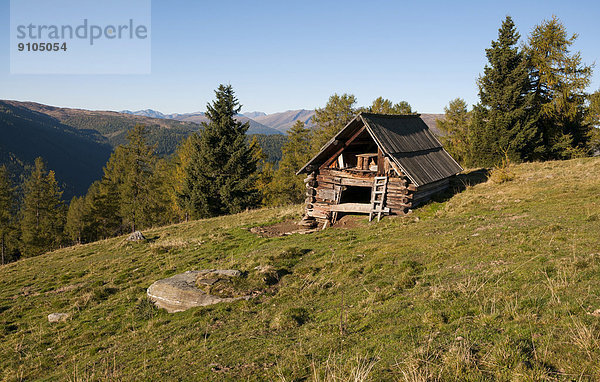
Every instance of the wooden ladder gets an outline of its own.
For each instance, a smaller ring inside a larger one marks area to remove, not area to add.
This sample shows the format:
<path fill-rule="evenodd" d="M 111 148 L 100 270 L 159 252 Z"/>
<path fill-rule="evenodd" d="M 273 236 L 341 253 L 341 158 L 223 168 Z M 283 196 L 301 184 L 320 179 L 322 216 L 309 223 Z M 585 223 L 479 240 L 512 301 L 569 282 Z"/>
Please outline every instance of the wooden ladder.
<path fill-rule="evenodd" d="M 382 177 L 375 177 L 372 189 L 371 202 L 372 207 L 371 211 L 369 215 L 369 221 L 372 221 L 376 213 L 377 215 L 377 220 L 380 221 L 382 215 L 385 211 L 384 208 L 385 198 L 387 187 L 388 178 L 386 175 Z"/>

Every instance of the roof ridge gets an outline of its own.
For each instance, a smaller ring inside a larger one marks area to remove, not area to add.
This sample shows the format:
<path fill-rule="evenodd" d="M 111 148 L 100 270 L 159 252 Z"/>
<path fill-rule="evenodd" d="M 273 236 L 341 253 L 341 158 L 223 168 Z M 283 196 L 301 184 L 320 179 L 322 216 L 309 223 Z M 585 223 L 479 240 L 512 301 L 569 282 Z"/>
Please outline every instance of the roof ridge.
<path fill-rule="evenodd" d="M 377 113 L 361 111 L 358 115 L 374 116 L 383 117 L 400 118 L 398 117 L 405 118 L 409 118 L 420 117 L 421 115 L 420 113 L 412 114 L 397 114 L 381 113 Z"/>

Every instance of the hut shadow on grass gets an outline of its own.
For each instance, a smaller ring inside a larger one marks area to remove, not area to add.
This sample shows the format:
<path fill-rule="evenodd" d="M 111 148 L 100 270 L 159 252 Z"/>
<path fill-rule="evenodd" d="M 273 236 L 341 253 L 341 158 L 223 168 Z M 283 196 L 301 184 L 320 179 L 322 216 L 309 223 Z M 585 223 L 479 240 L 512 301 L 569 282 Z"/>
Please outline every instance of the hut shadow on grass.
<path fill-rule="evenodd" d="M 450 179 L 450 184 L 448 189 L 433 196 L 431 201 L 439 202 L 441 203 L 447 201 L 455 195 L 464 191 L 468 188 L 487 181 L 490 175 L 490 169 L 481 168 L 481 169 L 470 170 L 459 174 Z"/>

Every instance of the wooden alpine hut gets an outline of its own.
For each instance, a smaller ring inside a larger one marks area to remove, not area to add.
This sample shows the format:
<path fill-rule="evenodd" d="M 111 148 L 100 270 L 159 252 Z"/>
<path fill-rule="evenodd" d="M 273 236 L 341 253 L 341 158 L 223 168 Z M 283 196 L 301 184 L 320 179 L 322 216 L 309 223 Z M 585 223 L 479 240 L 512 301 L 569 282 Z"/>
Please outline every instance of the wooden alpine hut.
<path fill-rule="evenodd" d="M 384 214 L 405 214 L 412 208 L 427 201 L 432 195 L 449 187 L 449 179 L 463 170 L 442 146 L 419 115 L 392 115 L 361 112 L 336 135 L 297 173 L 307 173 L 305 181 L 307 189 L 306 209 L 303 224 L 310 225 L 334 223 L 340 213 L 367 213 L 371 221 L 376 215 L 379 220 Z"/>

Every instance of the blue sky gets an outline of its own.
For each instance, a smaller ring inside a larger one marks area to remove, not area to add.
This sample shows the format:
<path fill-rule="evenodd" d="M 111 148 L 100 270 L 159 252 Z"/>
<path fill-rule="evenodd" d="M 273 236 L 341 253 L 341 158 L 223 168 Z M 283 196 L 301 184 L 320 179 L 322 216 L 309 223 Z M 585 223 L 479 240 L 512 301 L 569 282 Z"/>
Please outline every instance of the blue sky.
<path fill-rule="evenodd" d="M 233 86 L 245 111 L 273 112 L 323 106 L 332 93 L 355 93 L 361 106 L 381 95 L 394 101 L 407 100 L 417 111 L 427 113 L 441 112 L 450 99 L 461 97 L 471 104 L 478 102 L 476 80 L 486 62 L 484 51 L 496 37 L 498 28 L 505 15 L 512 16 L 522 36 L 526 37 L 536 24 L 557 14 L 570 33 L 580 34 L 573 49 L 580 50 L 585 63 L 600 62 L 600 4 L 596 1 L 420 1 L 307 1 L 297 2 L 275 1 L 214 1 L 152 0 L 152 52 L 151 75 L 10 75 L 9 0 L 0 0 L 0 98 L 33 101 L 59 106 L 109 110 L 150 108 L 169 113 L 200 111 L 214 97 L 213 90 L 222 82 Z M 600 72 L 593 76 L 590 92 L 600 88 Z M 57 14 L 69 9 L 56 9 Z"/>

